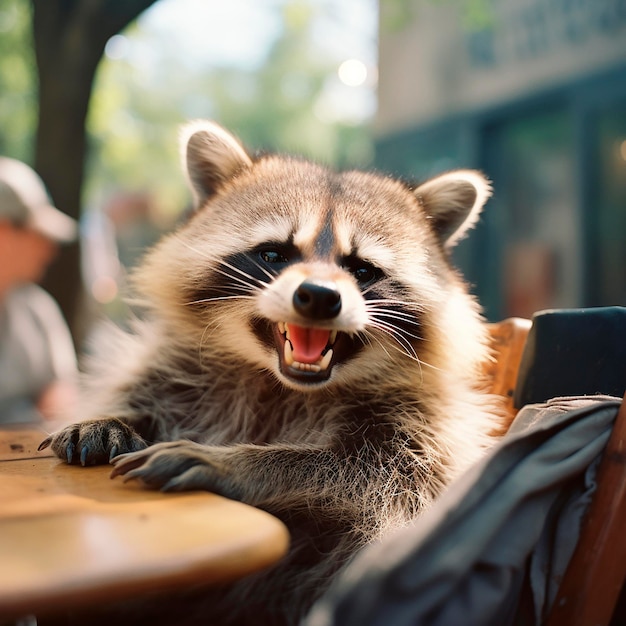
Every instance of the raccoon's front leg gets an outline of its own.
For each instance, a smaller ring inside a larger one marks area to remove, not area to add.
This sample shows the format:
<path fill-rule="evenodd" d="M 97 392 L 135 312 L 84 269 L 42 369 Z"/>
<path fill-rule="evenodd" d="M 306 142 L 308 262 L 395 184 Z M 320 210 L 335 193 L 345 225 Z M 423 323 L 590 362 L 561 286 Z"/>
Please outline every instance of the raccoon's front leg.
<path fill-rule="evenodd" d="M 366 463 L 350 470 L 354 463 L 327 447 L 303 446 L 292 444 L 263 445 L 241 444 L 229 446 L 208 446 L 186 441 L 158 443 L 140 452 L 118 456 L 112 462 L 115 467 L 111 477 L 124 476 L 124 480 L 139 479 L 148 487 L 165 491 L 206 490 L 275 512 L 320 506 L 326 508 L 331 502 L 345 512 L 358 504 L 359 493 L 347 493 L 356 482 L 355 477 L 366 473 L 374 464 Z"/>
<path fill-rule="evenodd" d="M 80 422 L 69 426 L 51 435 L 42 442 L 38 449 L 43 450 L 49 446 L 58 457 L 70 464 L 80 462 L 82 466 L 108 463 L 119 454 L 138 451 L 148 447 L 146 441 L 130 426 L 118 418 L 105 418 Z"/>
<path fill-rule="evenodd" d="M 123 475 L 125 481 L 132 479 L 140 479 L 146 486 L 164 491 L 181 491 L 197 489 L 212 491 L 233 497 L 241 496 L 225 486 L 225 482 L 228 471 L 221 459 L 223 449 L 219 447 L 210 447 L 187 441 L 177 441 L 156 444 L 138 452 L 120 455 L 111 461 L 114 466 L 111 477 Z"/>

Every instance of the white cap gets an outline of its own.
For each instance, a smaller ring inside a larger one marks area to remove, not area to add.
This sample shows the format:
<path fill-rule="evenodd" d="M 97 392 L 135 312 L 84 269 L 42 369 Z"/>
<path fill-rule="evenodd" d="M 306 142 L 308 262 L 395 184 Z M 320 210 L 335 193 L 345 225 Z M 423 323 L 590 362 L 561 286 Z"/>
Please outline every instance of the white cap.
<path fill-rule="evenodd" d="M 61 243 L 68 243 L 74 241 L 77 235 L 77 222 L 53 206 L 41 178 L 27 165 L 20 161 L 0 156 L 0 220 L 7 219 L 16 225 L 27 227 L 38 232 L 51 240 Z"/>

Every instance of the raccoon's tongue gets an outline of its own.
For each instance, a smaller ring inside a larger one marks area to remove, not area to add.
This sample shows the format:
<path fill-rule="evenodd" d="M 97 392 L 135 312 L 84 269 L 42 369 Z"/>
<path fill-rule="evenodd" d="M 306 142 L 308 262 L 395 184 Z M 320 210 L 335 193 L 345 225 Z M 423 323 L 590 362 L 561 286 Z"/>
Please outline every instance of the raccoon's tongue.
<path fill-rule="evenodd" d="M 324 329 L 303 327 L 291 324 L 287 324 L 287 336 L 293 348 L 293 359 L 301 363 L 316 363 L 322 356 L 322 352 L 328 343 L 330 335 L 330 331 Z"/>

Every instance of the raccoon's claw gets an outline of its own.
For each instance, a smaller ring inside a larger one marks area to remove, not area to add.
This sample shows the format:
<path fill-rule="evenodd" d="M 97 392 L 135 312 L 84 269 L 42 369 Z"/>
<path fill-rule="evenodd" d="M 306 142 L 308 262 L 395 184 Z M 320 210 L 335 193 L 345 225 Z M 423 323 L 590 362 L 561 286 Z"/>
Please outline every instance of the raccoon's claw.
<path fill-rule="evenodd" d="M 38 451 L 42 451 L 45 449 L 49 447 L 52 441 L 52 436 L 49 436 L 40 443 L 37 449 Z"/>
<path fill-rule="evenodd" d="M 111 460 L 111 463 L 114 467 L 109 477 L 113 478 L 124 475 L 124 481 L 128 480 L 133 477 L 129 475 L 133 470 L 142 466 L 149 457 L 137 452 L 138 453 L 122 454 L 117 456 Z"/>
<path fill-rule="evenodd" d="M 164 491 L 180 491 L 198 489 L 223 492 L 223 478 L 216 465 L 210 460 L 206 448 L 197 444 L 186 442 L 174 442 L 155 445 L 136 453 L 126 454 L 116 457 L 113 461 L 114 468 L 110 477 L 123 476 L 124 482 L 135 479 L 139 480 L 147 487 Z"/>
<path fill-rule="evenodd" d="M 80 455 L 80 462 L 83 467 L 86 466 L 88 455 L 89 449 L 86 445 L 82 447 Z M 71 460 L 68 459 L 68 463 L 71 463 Z"/>
<path fill-rule="evenodd" d="M 108 418 L 107 419 L 87 421 L 69 426 L 43 440 L 37 449 L 42 450 L 50 446 L 55 454 L 69 464 L 79 463 L 83 466 L 108 463 L 120 453 L 137 451 L 147 447 L 145 441 L 130 427 L 117 418 Z"/>

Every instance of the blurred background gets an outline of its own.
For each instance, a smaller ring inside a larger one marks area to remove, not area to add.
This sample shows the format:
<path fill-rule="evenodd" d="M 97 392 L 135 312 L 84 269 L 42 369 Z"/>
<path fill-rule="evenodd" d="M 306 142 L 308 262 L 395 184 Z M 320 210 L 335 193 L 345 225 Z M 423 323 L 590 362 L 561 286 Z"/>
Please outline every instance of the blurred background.
<path fill-rule="evenodd" d="M 477 231 L 457 248 L 456 258 L 491 320 L 552 308 L 626 304 L 626 3 L 621 0 L 231 0 L 0 0 L 0 154 L 27 161 L 42 175 L 57 206 L 81 221 L 81 244 L 64 249 L 44 283 L 61 304 L 79 349 L 94 320 L 103 314 L 122 324 L 129 313 L 123 299 L 127 275 L 149 245 L 176 225 L 191 202 L 179 165 L 177 135 L 180 124 L 197 116 L 216 119 L 256 150 L 287 150 L 340 167 L 371 167 L 417 181 L 455 167 L 478 167 L 492 179 L 495 191 Z"/>
<path fill-rule="evenodd" d="M 493 181 L 494 195 L 478 228 L 458 251 L 458 259 L 492 321 L 511 315 L 526 317 L 541 309 L 626 304 L 626 3 L 622 0 L 486 0 L 482 2 L 422 1 L 409 2 L 382 2 L 380 16 L 378 111 L 374 122 L 376 165 L 421 178 L 450 167 L 480 167 Z"/>

